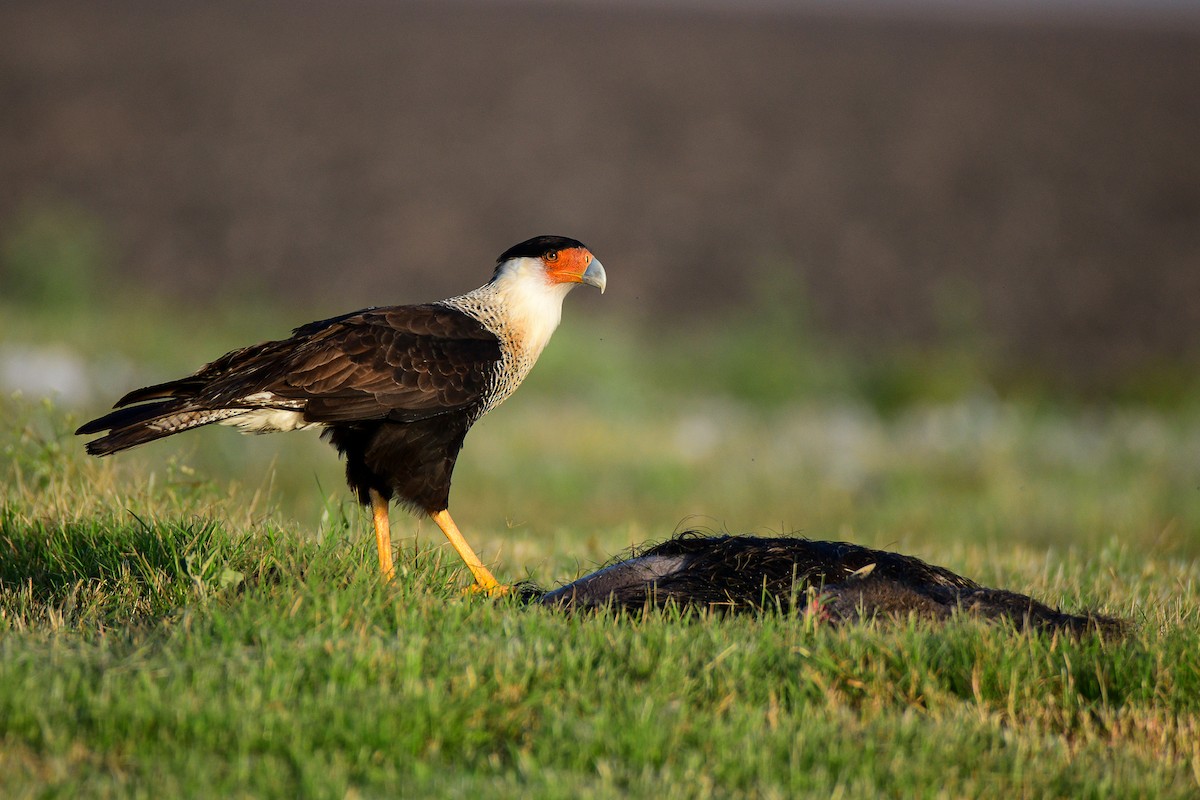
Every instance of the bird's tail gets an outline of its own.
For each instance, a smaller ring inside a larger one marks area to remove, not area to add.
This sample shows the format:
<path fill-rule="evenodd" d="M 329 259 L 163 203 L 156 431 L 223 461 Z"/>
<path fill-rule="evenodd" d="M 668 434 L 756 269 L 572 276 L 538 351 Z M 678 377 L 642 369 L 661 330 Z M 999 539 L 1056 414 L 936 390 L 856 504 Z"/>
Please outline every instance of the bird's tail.
<path fill-rule="evenodd" d="M 85 424 L 76 431 L 77 435 L 109 432 L 104 436 L 87 443 L 86 450 L 91 455 L 104 456 L 187 430 L 216 422 L 241 412 L 234 409 L 206 409 L 198 408 L 187 400 L 171 398 L 118 409 Z"/>

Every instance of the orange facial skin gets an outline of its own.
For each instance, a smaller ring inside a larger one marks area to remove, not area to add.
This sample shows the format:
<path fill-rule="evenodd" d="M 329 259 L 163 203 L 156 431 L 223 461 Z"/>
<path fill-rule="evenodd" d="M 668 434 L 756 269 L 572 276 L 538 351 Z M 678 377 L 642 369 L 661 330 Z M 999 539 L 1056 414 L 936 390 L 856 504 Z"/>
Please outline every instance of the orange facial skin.
<path fill-rule="evenodd" d="M 554 283 L 582 283 L 584 274 L 593 261 L 594 257 L 586 248 L 577 247 L 564 249 L 543 256 L 543 260 L 549 280 Z"/>

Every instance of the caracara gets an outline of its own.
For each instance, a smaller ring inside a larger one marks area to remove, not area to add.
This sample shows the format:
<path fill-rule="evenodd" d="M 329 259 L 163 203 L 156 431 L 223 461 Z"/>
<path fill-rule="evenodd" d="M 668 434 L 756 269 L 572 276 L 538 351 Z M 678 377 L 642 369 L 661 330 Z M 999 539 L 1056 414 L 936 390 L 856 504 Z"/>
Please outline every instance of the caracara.
<path fill-rule="evenodd" d="M 601 263 L 579 241 L 559 236 L 540 236 L 521 243 L 500 254 L 491 281 L 473 291 L 435 303 L 366 309 L 298 327 L 290 338 L 258 344 L 228 353 L 187 377 L 131 391 L 116 403 L 115 411 L 79 427 L 77 434 L 108 433 L 86 444 L 88 453 L 102 456 L 207 424 L 232 425 L 249 434 L 319 428 L 345 459 L 347 480 L 362 504 L 372 506 L 379 562 L 386 581 L 394 575 L 387 508 L 391 500 L 432 517 L 470 569 L 480 590 L 491 594 L 505 591 L 464 539 L 448 512 L 448 496 L 455 462 L 470 426 L 511 394 L 523 381 L 559 323 L 563 298 L 578 283 L 605 289 L 606 275 Z"/>

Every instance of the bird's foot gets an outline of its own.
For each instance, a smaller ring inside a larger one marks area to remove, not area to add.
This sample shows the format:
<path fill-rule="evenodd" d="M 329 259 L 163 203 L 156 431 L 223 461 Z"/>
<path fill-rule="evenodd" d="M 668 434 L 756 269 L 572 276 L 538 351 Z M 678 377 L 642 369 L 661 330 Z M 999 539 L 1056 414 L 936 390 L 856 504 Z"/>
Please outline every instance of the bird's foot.
<path fill-rule="evenodd" d="M 477 596 L 482 595 L 492 599 L 497 599 L 513 593 L 514 589 L 513 585 L 502 584 L 495 582 L 490 585 L 486 585 L 477 582 L 464 589 L 463 594 L 469 596 Z"/>

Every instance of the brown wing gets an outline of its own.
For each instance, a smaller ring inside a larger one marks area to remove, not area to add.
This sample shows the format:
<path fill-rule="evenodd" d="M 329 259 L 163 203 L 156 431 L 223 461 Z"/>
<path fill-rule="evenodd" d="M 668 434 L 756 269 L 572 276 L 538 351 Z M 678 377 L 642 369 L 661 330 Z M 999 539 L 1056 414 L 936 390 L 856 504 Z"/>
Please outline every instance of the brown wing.
<path fill-rule="evenodd" d="M 456 310 L 434 305 L 385 308 L 345 319 L 318 333 L 297 351 L 286 372 L 263 388 L 284 398 L 308 400 L 304 416 L 314 422 L 335 422 L 371 419 L 414 420 L 469 407 L 481 401 L 501 355 L 499 340 L 476 320 Z"/>
<path fill-rule="evenodd" d="M 301 327 L 290 339 L 266 343 L 230 353 L 206 366 L 193 377 L 176 383 L 175 388 L 187 382 L 196 388 L 194 402 L 208 408 L 265 407 L 300 408 L 311 422 L 344 422 L 385 419 L 411 421 L 466 408 L 481 401 L 500 356 L 499 340 L 476 320 L 456 310 L 434 304 L 371 309 Z"/>
<path fill-rule="evenodd" d="M 498 339 L 472 318 L 443 306 L 427 305 L 365 310 L 301 327 L 289 339 L 267 342 L 230 352 L 187 377 L 132 391 L 116 403 L 116 410 L 82 425 L 77 434 L 110 433 L 87 444 L 90 454 L 106 455 L 186 430 L 236 416 L 240 409 L 273 408 L 300 411 L 309 422 L 344 423 L 373 420 L 414 421 L 468 409 L 482 401 L 501 356 Z"/>

